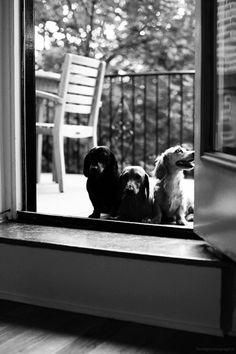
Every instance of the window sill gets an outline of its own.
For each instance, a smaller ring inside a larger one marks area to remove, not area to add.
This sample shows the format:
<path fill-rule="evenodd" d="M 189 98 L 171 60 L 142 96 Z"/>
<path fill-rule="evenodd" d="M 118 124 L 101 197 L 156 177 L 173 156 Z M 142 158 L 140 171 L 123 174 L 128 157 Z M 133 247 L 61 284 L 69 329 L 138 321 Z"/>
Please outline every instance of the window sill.
<path fill-rule="evenodd" d="M 85 253 L 106 255 L 119 257 L 145 259 L 174 263 L 203 265 L 213 267 L 218 267 L 222 266 L 222 261 L 205 241 L 197 240 L 173 238 L 168 238 L 168 228 L 166 231 L 166 237 L 160 237 L 154 236 L 144 237 L 143 235 L 114 232 L 100 231 L 41 225 L 34 225 L 26 223 L 9 222 L 0 224 L 0 243 L 20 244 L 25 246 L 73 251 Z"/>

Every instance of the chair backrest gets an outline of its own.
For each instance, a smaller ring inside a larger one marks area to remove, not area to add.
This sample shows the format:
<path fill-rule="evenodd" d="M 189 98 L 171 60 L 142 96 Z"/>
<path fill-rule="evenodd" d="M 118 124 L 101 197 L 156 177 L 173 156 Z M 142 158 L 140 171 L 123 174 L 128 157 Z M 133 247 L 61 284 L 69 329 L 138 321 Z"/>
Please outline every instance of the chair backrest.
<path fill-rule="evenodd" d="M 101 106 L 101 97 L 106 64 L 102 61 L 96 59 L 70 54 L 66 54 L 58 93 L 64 100 L 64 111 L 72 113 L 89 114 L 89 125 L 93 125 L 97 123 L 100 104 Z"/>

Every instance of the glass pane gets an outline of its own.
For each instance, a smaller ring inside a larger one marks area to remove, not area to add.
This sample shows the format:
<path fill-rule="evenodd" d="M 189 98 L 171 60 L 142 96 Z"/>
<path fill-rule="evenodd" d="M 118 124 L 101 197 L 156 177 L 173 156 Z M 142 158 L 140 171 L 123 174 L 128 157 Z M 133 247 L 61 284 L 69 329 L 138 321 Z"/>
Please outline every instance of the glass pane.
<path fill-rule="evenodd" d="M 236 4 L 235 0 L 217 0 L 217 21 L 216 25 L 217 31 L 216 48 L 217 78 L 216 84 L 217 86 L 217 117 L 216 132 L 215 147 L 216 151 L 222 152 L 233 155 L 236 155 Z"/>

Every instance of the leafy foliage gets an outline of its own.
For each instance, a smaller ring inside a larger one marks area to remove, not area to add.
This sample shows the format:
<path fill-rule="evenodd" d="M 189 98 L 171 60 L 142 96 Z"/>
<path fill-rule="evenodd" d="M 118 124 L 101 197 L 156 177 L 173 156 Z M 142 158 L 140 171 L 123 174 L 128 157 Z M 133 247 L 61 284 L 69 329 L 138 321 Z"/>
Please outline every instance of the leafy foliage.
<path fill-rule="evenodd" d="M 195 0 L 105 0 L 35 0 L 35 20 L 36 30 L 44 40 L 44 47 L 37 61 L 38 67 L 48 70 L 60 71 L 58 64 L 63 62 L 63 53 L 68 52 L 94 57 L 105 60 L 108 65 L 108 73 L 116 73 L 120 70 L 127 72 L 144 72 L 152 70 L 178 70 L 194 68 L 194 10 Z"/>
<path fill-rule="evenodd" d="M 38 46 L 36 58 L 36 69 L 60 72 L 65 53 L 69 52 L 105 60 L 107 64 L 107 74 L 131 74 L 194 69 L 194 18 L 195 0 L 50 0 L 35 0 L 35 21 L 37 38 L 41 40 L 41 47 Z M 169 82 L 168 76 L 159 77 L 157 84 L 157 77 L 153 75 L 147 77 L 141 76 L 133 78 L 126 76 L 122 79 L 118 77 L 113 79 L 107 78 L 104 85 L 103 104 L 99 121 L 99 143 L 111 146 L 119 160 L 121 166 L 130 163 L 140 164 L 151 169 L 156 155 L 169 146 L 183 141 L 192 145 L 193 139 L 193 82 L 192 75 L 184 75 L 181 93 L 181 78 L 177 75 L 172 76 Z M 75 172 L 81 171 L 82 163 L 78 166 L 78 154 L 83 156 L 88 148 L 86 144 L 66 141 L 67 161 L 67 171 Z M 67 119 L 74 121 L 84 117 L 72 116 Z M 48 159 L 48 148 L 44 152 Z"/>

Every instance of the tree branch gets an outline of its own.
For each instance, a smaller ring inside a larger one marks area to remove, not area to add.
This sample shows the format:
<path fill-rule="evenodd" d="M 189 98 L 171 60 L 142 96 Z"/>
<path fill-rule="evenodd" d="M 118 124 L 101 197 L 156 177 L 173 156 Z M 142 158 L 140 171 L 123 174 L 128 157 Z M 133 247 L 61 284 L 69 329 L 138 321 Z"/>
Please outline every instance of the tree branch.
<path fill-rule="evenodd" d="M 92 39 L 92 35 L 94 24 L 94 20 L 95 6 L 97 2 L 97 0 L 92 0 L 91 8 L 90 21 L 90 28 L 88 33 L 87 34 L 86 48 L 85 53 L 86 56 L 89 56 L 90 52 L 90 43 Z"/>
<path fill-rule="evenodd" d="M 75 16 L 75 12 L 72 8 L 72 5 L 71 0 L 66 0 L 68 7 L 70 12 L 72 12 L 72 15 L 74 22 L 75 25 L 78 31 L 79 28 L 79 22 L 77 20 L 77 16 Z"/>

